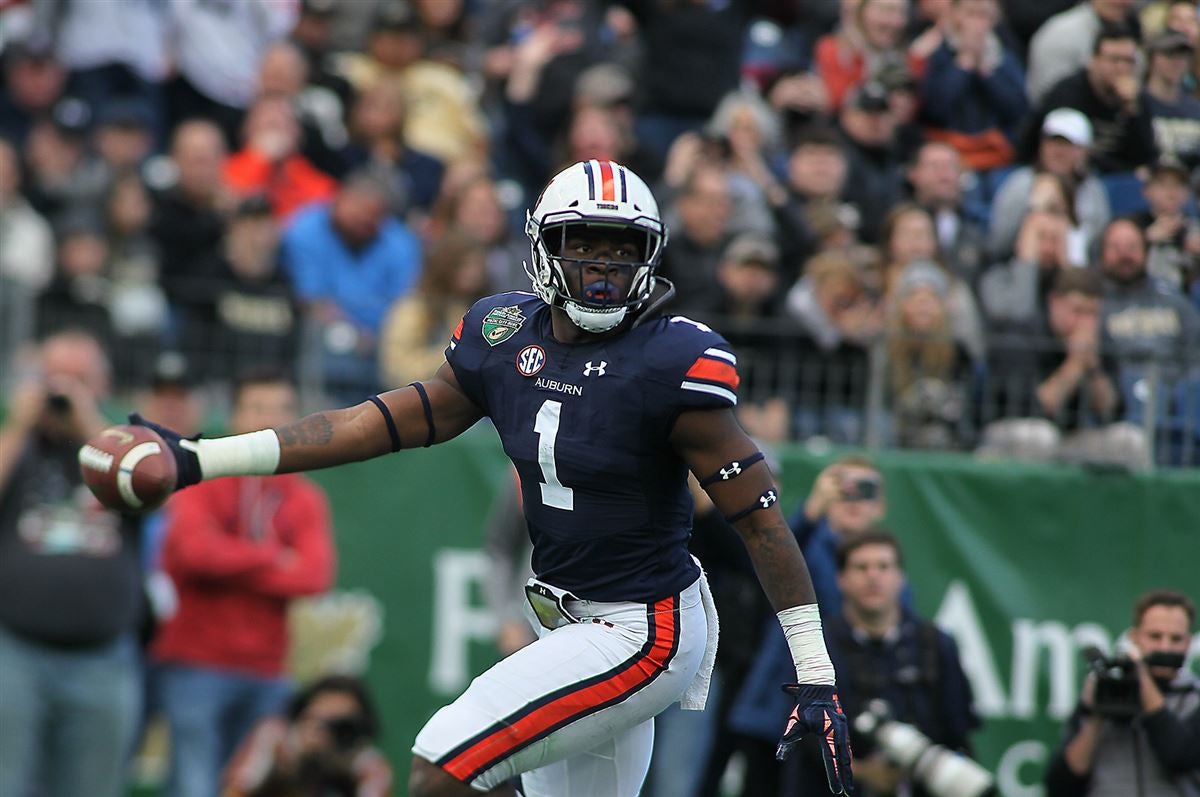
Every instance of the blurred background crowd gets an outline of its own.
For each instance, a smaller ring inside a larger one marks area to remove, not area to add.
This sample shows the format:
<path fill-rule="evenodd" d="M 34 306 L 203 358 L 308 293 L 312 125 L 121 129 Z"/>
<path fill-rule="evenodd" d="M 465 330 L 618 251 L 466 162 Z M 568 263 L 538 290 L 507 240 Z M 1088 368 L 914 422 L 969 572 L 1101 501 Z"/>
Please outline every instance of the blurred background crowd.
<path fill-rule="evenodd" d="M 1200 161 L 1200 17 L 1195 0 L 331 0 L 9 0 L 0 8 L 3 72 L 0 101 L 0 356 L 15 363 L 29 341 L 68 326 L 96 334 L 112 356 L 117 396 L 147 386 L 165 357 L 174 358 L 222 415 L 233 376 L 264 363 L 284 367 L 301 387 L 302 406 L 344 402 L 430 374 L 462 312 L 482 294 L 526 288 L 524 213 L 553 172 L 581 159 L 616 160 L 631 167 L 654 186 L 672 235 L 660 273 L 678 287 L 673 310 L 710 324 L 730 338 L 743 364 L 742 422 L 759 437 L 973 451 L 989 456 L 1141 467 L 1200 462 L 1200 225 L 1196 200 Z"/>
<path fill-rule="evenodd" d="M 661 271 L 678 288 L 673 311 L 716 327 L 739 352 L 741 422 L 759 438 L 974 452 L 981 456 L 1134 468 L 1200 465 L 1200 9 L 1191 0 L 0 0 L 0 394 L 7 411 L 0 444 L 0 664 L 10 716 L 55 716 L 63 743 L 44 794 L 115 794 L 143 714 L 163 713 L 172 738 L 168 794 L 234 796 L 296 794 L 301 780 L 361 795 L 389 794 L 394 776 L 373 745 L 380 723 L 362 682 L 333 676 L 292 695 L 284 677 L 288 603 L 329 589 L 337 568 L 325 498 L 305 481 L 220 480 L 182 496 L 140 528 L 85 507 L 71 525 L 61 507 L 78 496 L 76 447 L 124 405 L 183 432 L 253 430 L 430 375 L 466 308 L 486 293 L 527 289 L 525 211 L 554 172 L 584 158 L 623 162 L 652 184 L 671 233 Z M 848 708 L 869 714 L 866 697 L 902 657 L 929 665 L 896 702 L 935 744 L 966 752 L 978 721 L 952 642 L 914 615 L 900 541 L 875 529 L 886 513 L 884 476 L 869 458 L 849 456 L 823 471 L 791 521 L 815 579 Z M 790 794 L 822 773 L 804 764 L 782 772 L 772 758 L 790 660 L 741 549 L 699 495 L 694 543 L 715 576 L 721 613 L 766 620 L 727 625 L 711 711 L 699 717 L 664 715 L 649 789 L 658 797 L 714 795 L 735 751 L 744 795 Z M 1132 615 L 1142 652 L 1183 656 L 1196 620 L 1191 599 L 1155 592 Z M 0 723 L 0 792 L 18 794 L 37 774 L 29 721 Z M 910 793 L 901 772 L 855 740 L 863 794 Z M 1074 794 L 1094 763 L 1059 753 L 1048 794 Z M 501 504 L 493 521 L 523 551 L 519 508 Z M 142 655 L 135 633 L 144 601 L 163 627 Z M 1095 730 L 1095 696 L 1085 691 L 1071 734 Z M 1196 771 L 1192 742 L 1156 778 Z M 519 623 L 500 624 L 505 653 L 528 640 Z M 762 685 L 749 702 L 719 682 Z M 1142 708 L 1161 706 L 1145 684 Z M 103 707 L 117 720 L 95 731 Z"/>

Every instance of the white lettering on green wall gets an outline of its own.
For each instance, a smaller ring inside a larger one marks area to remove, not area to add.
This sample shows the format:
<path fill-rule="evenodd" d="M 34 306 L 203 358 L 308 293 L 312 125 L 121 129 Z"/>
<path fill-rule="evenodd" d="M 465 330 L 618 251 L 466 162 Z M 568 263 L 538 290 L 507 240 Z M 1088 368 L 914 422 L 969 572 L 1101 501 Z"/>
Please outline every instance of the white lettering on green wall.
<path fill-rule="evenodd" d="M 469 657 L 471 643 L 478 642 L 492 643 L 496 629 L 495 618 L 480 598 L 489 568 L 488 557 L 484 551 L 476 549 L 439 549 L 434 556 L 434 591 L 433 644 L 428 680 L 430 688 L 437 694 L 459 694 L 475 673 L 471 672 Z"/>

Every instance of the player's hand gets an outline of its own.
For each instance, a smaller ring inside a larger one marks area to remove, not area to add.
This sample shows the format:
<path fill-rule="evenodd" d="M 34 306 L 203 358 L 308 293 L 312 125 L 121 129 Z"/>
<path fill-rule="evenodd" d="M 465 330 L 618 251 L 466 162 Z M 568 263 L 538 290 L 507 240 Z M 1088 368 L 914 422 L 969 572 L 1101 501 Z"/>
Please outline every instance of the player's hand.
<path fill-rule="evenodd" d="M 176 461 L 177 475 L 176 490 L 198 483 L 203 479 L 194 441 L 200 437 L 185 438 L 178 432 L 147 420 L 136 412 L 128 416 L 129 424 L 145 426 L 160 435 L 167 444 Z"/>
<path fill-rule="evenodd" d="M 783 689 L 795 698 L 796 703 L 777 749 L 776 756 L 778 760 L 784 760 L 804 735 L 817 734 L 822 737 L 821 752 L 825 767 L 830 791 L 834 794 L 851 794 L 853 785 L 848 725 L 833 686 L 804 684 L 788 684 Z"/>

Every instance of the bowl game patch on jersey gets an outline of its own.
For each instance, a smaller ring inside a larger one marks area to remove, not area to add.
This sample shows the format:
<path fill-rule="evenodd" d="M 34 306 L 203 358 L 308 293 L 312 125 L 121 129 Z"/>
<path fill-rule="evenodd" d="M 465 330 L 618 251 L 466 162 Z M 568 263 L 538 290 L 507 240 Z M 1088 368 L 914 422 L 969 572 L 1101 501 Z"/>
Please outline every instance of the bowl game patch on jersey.
<path fill-rule="evenodd" d="M 495 346 L 509 339 L 524 325 L 526 319 L 521 309 L 517 306 L 505 306 L 491 309 L 484 318 L 482 324 L 482 333 L 485 340 L 490 346 Z"/>

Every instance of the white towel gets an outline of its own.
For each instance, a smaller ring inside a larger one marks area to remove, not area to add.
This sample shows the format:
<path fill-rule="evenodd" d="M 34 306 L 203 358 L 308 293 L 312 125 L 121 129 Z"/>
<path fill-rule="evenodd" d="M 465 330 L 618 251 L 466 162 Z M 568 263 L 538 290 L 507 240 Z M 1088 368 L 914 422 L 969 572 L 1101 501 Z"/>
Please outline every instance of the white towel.
<path fill-rule="evenodd" d="M 707 638 L 705 650 L 698 672 L 682 696 L 680 702 L 681 709 L 686 710 L 700 711 L 704 709 L 707 701 L 717 651 L 719 635 L 719 621 L 716 609 L 705 573 L 698 559 L 692 556 L 701 572 L 699 580 L 702 601 L 707 623 Z"/>

